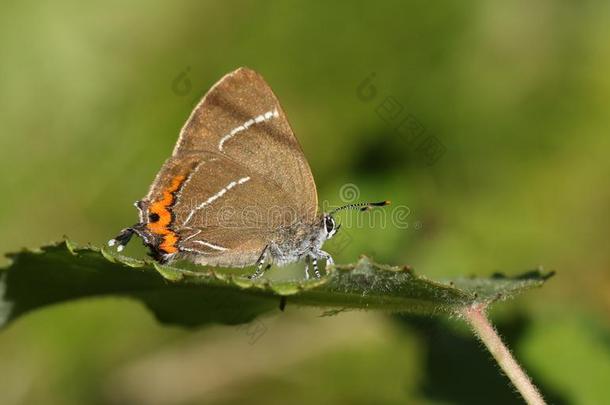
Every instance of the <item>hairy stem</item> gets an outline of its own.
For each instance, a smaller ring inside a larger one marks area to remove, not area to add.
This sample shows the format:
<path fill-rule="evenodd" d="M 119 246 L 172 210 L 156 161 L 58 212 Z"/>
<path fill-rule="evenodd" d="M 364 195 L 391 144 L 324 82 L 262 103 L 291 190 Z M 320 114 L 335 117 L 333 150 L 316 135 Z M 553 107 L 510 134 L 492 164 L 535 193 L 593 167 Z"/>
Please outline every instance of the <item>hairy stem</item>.
<path fill-rule="evenodd" d="M 494 327 L 491 324 L 485 312 L 486 306 L 482 305 L 473 305 L 462 310 L 461 313 L 470 325 L 478 337 L 484 344 L 493 356 L 496 361 L 515 387 L 523 397 L 527 404 L 546 404 L 538 389 L 534 386 L 531 380 L 517 362 L 501 339 Z"/>

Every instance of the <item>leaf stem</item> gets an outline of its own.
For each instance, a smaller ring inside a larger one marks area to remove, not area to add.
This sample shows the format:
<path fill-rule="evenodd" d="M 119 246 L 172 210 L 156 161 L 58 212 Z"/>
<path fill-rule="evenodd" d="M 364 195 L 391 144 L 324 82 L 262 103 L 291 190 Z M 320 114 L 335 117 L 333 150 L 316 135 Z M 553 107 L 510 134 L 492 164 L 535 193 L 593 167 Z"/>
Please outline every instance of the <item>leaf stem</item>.
<path fill-rule="evenodd" d="M 486 305 L 481 304 L 477 304 L 462 309 L 461 313 L 470 325 L 479 339 L 483 342 L 501 368 L 525 400 L 527 404 L 544 405 L 545 401 L 539 391 L 533 384 L 531 380 L 517 362 L 501 339 L 497 332 L 490 322 L 486 314 Z"/>

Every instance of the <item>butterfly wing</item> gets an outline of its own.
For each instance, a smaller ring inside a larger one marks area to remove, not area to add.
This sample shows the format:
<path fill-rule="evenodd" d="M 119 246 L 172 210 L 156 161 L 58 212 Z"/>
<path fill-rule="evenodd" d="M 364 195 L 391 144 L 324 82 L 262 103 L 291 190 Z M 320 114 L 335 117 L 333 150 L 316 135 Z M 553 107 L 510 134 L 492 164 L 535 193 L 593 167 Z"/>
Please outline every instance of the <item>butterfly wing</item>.
<path fill-rule="evenodd" d="M 183 128 L 171 158 L 163 165 L 145 198 L 139 202 L 140 222 L 134 229 L 151 249 L 154 256 L 163 260 L 189 255 L 194 262 L 211 265 L 240 266 L 253 264 L 266 246 L 280 230 L 297 222 L 312 222 L 317 214 L 317 194 L 310 168 L 281 108 L 277 99 L 262 77 L 252 70 L 241 68 L 222 78 L 206 95 L 192 113 Z"/>
<path fill-rule="evenodd" d="M 270 87 L 258 73 L 246 68 L 240 68 L 225 76 L 213 86 L 194 110 L 181 131 L 180 136 L 173 153 L 175 157 L 203 151 L 224 155 L 233 160 L 241 163 L 249 173 L 255 173 L 266 181 L 273 183 L 283 191 L 283 195 L 293 197 L 282 202 L 289 205 L 305 219 L 313 220 L 317 213 L 317 192 L 310 168 L 299 144 L 277 99 Z"/>

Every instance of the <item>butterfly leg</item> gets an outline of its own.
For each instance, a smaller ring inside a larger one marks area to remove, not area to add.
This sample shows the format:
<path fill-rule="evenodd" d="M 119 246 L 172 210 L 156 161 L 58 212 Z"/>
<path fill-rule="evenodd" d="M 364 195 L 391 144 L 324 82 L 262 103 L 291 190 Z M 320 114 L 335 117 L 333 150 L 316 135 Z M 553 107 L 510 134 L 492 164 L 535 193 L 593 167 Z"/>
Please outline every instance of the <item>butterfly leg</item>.
<path fill-rule="evenodd" d="M 331 255 L 328 253 L 322 250 L 321 250 L 317 252 L 318 256 L 326 260 L 326 262 L 327 266 L 332 265 L 334 265 L 334 261 Z"/>
<path fill-rule="evenodd" d="M 268 247 L 269 246 L 266 246 L 258 259 L 256 263 L 257 269 L 252 275 L 248 276 L 249 279 L 253 280 L 258 278 L 267 270 L 271 267 L 271 264 L 267 264 L 263 270 L 263 265 L 267 255 Z"/>
<path fill-rule="evenodd" d="M 314 272 L 315 277 L 318 279 L 322 278 L 321 277 L 318 267 L 317 258 L 315 257 L 313 257 L 312 260 Z"/>

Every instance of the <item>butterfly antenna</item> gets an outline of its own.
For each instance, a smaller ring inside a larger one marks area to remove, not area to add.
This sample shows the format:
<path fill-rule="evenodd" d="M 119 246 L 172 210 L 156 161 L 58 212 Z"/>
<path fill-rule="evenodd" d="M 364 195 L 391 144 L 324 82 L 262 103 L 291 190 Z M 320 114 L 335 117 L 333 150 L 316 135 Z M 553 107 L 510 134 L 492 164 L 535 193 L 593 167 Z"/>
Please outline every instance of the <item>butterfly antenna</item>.
<path fill-rule="evenodd" d="M 391 202 L 388 200 L 378 202 L 369 202 L 355 203 L 344 205 L 333 210 L 328 214 L 332 215 L 337 212 L 342 210 L 349 209 L 356 209 L 362 211 L 366 211 L 374 207 L 379 207 L 389 205 Z"/>

